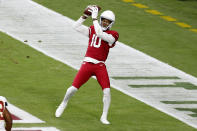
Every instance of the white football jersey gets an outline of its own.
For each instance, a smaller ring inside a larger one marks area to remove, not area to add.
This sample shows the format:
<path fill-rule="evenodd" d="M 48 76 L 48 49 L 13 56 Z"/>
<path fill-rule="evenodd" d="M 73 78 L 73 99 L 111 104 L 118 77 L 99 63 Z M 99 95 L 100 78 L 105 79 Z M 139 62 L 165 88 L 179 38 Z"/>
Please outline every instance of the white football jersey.
<path fill-rule="evenodd" d="M 5 124 L 3 114 L 4 111 L 6 106 L 7 106 L 7 101 L 5 97 L 1 96 L 0 97 L 0 131 L 5 131 Z"/>

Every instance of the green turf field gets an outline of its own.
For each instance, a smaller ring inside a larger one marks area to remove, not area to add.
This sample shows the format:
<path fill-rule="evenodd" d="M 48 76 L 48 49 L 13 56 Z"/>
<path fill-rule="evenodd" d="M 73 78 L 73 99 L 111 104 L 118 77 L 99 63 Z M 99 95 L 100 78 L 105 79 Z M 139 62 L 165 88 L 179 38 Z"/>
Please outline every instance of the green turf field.
<path fill-rule="evenodd" d="M 102 112 L 102 91 L 96 80 L 92 79 L 80 89 L 80 90 L 71 100 L 67 109 L 61 118 L 55 118 L 54 114 L 58 104 L 59 104 L 62 99 L 67 87 L 69 87 L 76 72 L 75 70 L 38 52 L 26 45 L 9 37 L 2 33 L 0 33 L 0 73 L 1 71 L 0 80 L 0 88 L 1 90 L 0 95 L 6 96 L 9 101 L 15 105 L 36 116 L 45 121 L 46 121 L 46 124 L 14 124 L 14 127 L 18 127 L 23 126 L 27 127 L 34 126 L 54 126 L 63 131 L 103 131 L 101 130 L 113 131 L 178 131 L 182 130 L 187 131 L 194 131 L 195 129 L 157 110 L 152 108 L 147 105 L 117 91 L 112 88 L 112 101 L 109 115 L 109 119 L 112 124 L 110 125 L 102 125 L 99 120 L 99 118 Z"/>
<path fill-rule="evenodd" d="M 153 15 L 146 12 L 142 9 L 132 6 L 131 3 L 127 3 L 120 0 L 94 0 L 96 1 L 88 0 L 60 0 L 56 1 L 46 0 L 33 0 L 47 7 L 60 13 L 73 19 L 77 20 L 82 13 L 85 7 L 90 4 L 96 4 L 102 7 L 102 10 L 106 10 L 109 9 L 114 11 L 116 15 L 116 22 L 113 29 L 118 31 L 120 35 L 120 41 L 152 56 L 179 69 L 192 75 L 197 77 L 197 72 L 196 68 L 197 64 L 197 33 L 189 31 L 187 28 L 182 28 L 178 26 L 173 22 L 169 22 L 162 19 L 158 16 Z M 170 16 L 177 19 L 179 22 L 183 22 L 188 24 L 197 30 L 197 9 L 197 0 L 187 0 L 183 1 L 179 0 L 134 0 L 138 3 L 148 6 L 150 10 L 151 9 L 157 10 L 167 16 Z M 91 22 L 90 20 L 86 24 L 90 26 Z"/>
<path fill-rule="evenodd" d="M 92 79 L 80 89 L 80 90 L 71 100 L 66 111 L 61 118 L 55 118 L 54 115 L 56 107 L 62 99 L 67 87 L 71 84 L 76 72 L 77 71 L 36 51 L 20 42 L 13 39 L 0 32 L 0 95 L 6 96 L 10 102 L 45 121 L 46 121 L 46 124 L 14 124 L 15 127 L 22 126 L 53 126 L 64 131 L 150 131 L 192 131 L 197 130 L 179 121 L 136 100 L 113 89 L 112 90 L 112 100 L 109 117 L 112 124 L 107 126 L 100 123 L 99 118 L 102 112 L 102 92 L 96 80 Z M 142 10 L 132 6 L 128 3 L 125 3 L 120 0 L 95 1 L 87 0 L 82 1 L 80 0 L 60 0 L 56 1 L 46 0 L 35 0 L 38 2 L 48 7 L 74 19 L 78 18 L 85 7 L 89 4 L 98 4 L 104 9 L 112 9 L 117 15 L 117 19 L 115 28 L 120 34 L 120 41 L 147 53 L 180 69 L 197 77 L 197 72 L 195 68 L 197 64 L 196 60 L 197 54 L 196 41 L 197 43 L 197 34 L 191 32 L 186 29 L 181 28 L 170 22 L 165 21 L 156 16 L 148 14 Z M 160 0 L 151 1 L 148 3 L 144 0 L 139 1 L 155 9 L 188 23 L 197 28 L 195 21 L 195 17 L 189 16 L 192 14 L 182 16 L 179 12 L 172 12 L 167 8 L 170 8 L 171 4 L 174 6 L 176 2 L 183 2 L 181 1 L 171 1 L 164 3 L 161 7 L 158 5 Z M 183 1 L 190 4 L 185 4 L 185 6 L 194 6 L 195 1 L 189 1 Z M 90 24 L 89 20 L 86 24 Z M 170 3 L 169 6 L 165 3 Z M 189 7 L 188 8 L 184 10 L 189 10 Z"/>

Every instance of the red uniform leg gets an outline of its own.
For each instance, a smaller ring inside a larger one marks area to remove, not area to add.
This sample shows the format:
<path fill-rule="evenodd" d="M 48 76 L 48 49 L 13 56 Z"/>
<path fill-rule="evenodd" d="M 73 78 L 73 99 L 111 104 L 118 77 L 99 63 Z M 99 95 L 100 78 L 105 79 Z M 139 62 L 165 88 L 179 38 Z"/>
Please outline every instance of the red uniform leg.
<path fill-rule="evenodd" d="M 109 88 L 110 88 L 110 83 L 108 73 L 106 67 L 104 63 L 98 63 L 100 64 L 96 64 L 96 68 L 95 73 L 97 80 L 102 88 L 102 89 Z"/>
<path fill-rule="evenodd" d="M 80 68 L 80 69 L 75 77 L 73 82 L 72 85 L 73 86 L 79 89 L 83 84 L 89 80 L 89 79 L 93 74 L 91 70 L 92 70 L 92 64 L 87 62 L 83 62 L 83 63 Z"/>

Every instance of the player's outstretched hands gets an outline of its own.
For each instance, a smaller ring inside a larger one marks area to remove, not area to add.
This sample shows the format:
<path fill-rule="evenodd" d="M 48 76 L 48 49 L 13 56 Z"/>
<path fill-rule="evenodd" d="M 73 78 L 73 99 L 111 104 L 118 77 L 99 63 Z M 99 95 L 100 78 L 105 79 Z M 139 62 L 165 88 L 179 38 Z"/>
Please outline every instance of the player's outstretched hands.
<path fill-rule="evenodd" d="M 91 14 L 92 19 L 97 19 L 98 13 L 98 9 L 95 5 L 94 7 L 91 7 L 92 12 L 92 16 Z"/>
<path fill-rule="evenodd" d="M 90 16 L 92 12 L 92 8 L 91 10 L 92 5 L 88 5 L 85 9 L 83 13 L 83 17 L 84 15 L 86 18 Z"/>

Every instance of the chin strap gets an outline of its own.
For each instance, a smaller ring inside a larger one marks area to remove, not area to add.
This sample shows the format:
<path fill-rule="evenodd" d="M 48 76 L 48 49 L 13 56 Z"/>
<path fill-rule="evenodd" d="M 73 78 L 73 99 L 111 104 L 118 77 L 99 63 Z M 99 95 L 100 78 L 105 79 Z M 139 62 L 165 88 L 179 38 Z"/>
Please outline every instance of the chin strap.
<path fill-rule="evenodd" d="M 102 30 L 105 31 L 109 28 L 103 27 L 101 25 Z"/>

